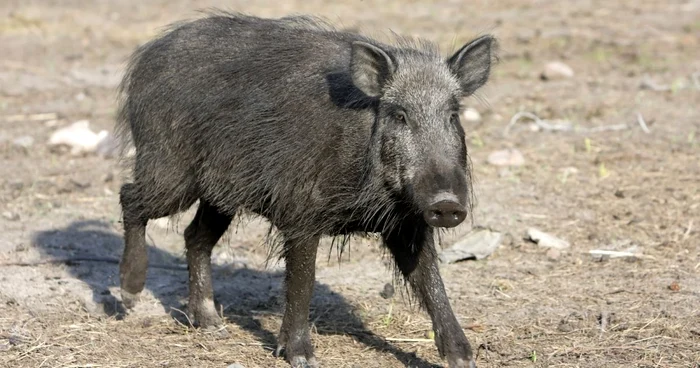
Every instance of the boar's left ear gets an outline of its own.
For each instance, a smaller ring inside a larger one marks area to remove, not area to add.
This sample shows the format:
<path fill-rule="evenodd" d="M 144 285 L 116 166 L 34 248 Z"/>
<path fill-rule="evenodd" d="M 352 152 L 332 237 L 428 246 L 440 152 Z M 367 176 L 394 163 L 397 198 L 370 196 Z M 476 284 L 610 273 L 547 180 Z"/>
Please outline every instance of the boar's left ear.
<path fill-rule="evenodd" d="M 371 97 L 378 97 L 381 93 L 387 81 L 395 71 L 395 67 L 393 62 L 389 55 L 379 47 L 361 41 L 357 41 L 352 44 L 352 52 L 350 69 L 353 82 L 362 92 Z"/>
<path fill-rule="evenodd" d="M 463 95 L 467 96 L 472 94 L 479 88 L 485 84 L 488 79 L 490 72 L 492 60 L 492 54 L 495 53 L 496 41 L 494 37 L 489 35 L 485 35 L 470 42 L 465 45 L 451 57 L 449 58 L 447 62 L 451 70 L 458 78 L 462 89 Z"/>

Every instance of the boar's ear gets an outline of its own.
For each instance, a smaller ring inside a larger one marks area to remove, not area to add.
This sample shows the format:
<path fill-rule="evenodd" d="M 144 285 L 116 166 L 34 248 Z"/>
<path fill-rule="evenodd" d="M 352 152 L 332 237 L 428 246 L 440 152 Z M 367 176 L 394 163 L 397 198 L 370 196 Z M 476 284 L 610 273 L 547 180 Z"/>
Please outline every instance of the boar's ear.
<path fill-rule="evenodd" d="M 388 54 L 381 49 L 373 45 L 363 42 L 357 41 L 352 44 L 351 64 L 350 68 L 353 84 L 367 95 L 371 97 L 376 97 L 380 95 L 385 83 L 393 73 L 395 69 L 394 64 Z"/>
<path fill-rule="evenodd" d="M 464 96 L 470 95 L 487 82 L 489 76 L 492 60 L 492 56 L 495 52 L 496 42 L 495 38 L 489 35 L 485 35 L 472 41 L 465 45 L 451 57 L 449 58 L 447 62 L 451 70 L 458 77 Z"/>

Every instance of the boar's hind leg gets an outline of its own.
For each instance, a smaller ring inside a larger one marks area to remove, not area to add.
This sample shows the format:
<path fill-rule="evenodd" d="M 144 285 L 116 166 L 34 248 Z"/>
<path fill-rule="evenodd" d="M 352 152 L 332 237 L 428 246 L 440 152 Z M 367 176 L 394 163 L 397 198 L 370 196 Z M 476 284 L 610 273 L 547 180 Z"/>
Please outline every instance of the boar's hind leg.
<path fill-rule="evenodd" d="M 317 368 L 318 364 L 314 356 L 312 343 L 310 339 L 308 321 L 310 304 L 315 280 L 315 262 L 319 238 L 314 237 L 303 241 L 287 240 L 284 246 L 284 255 L 286 266 L 285 286 L 286 290 L 286 305 L 276 353 L 279 356 L 283 349 L 286 360 L 295 368 Z"/>
<path fill-rule="evenodd" d="M 201 328 L 217 328 L 223 324 L 217 312 L 214 304 L 211 270 L 211 258 L 212 250 L 220 238 L 226 231 L 233 217 L 221 213 L 205 201 L 201 199 L 196 215 L 185 231 L 186 252 L 189 271 L 189 302 L 188 307 L 190 315 Z"/>
<path fill-rule="evenodd" d="M 471 348 L 450 306 L 446 292 L 438 270 L 437 256 L 431 228 L 420 230 L 412 226 L 402 226 L 403 231 L 399 230 L 384 236 L 384 242 L 390 250 L 402 275 L 407 279 L 413 291 L 423 307 L 427 310 L 432 320 L 436 344 L 442 357 L 446 357 L 450 368 L 475 368 Z"/>
<path fill-rule="evenodd" d="M 140 292 L 144 289 L 148 264 L 147 255 L 147 246 L 145 238 L 145 233 L 147 222 L 150 219 L 144 213 L 143 202 L 137 185 L 132 183 L 127 183 L 122 186 L 120 192 L 120 202 L 123 214 L 124 240 L 124 249 L 120 266 L 120 282 L 122 301 L 123 305 L 128 309 L 133 308 L 138 301 Z"/>
<path fill-rule="evenodd" d="M 145 198 L 141 188 L 144 186 L 134 183 L 127 183 L 122 186 L 120 192 L 120 202 L 122 207 L 124 232 L 124 249 L 120 265 L 120 280 L 122 303 L 128 309 L 133 308 L 138 301 L 140 292 L 144 289 L 148 264 L 147 255 L 147 245 L 145 237 L 145 233 L 148 220 L 172 215 L 177 213 L 182 209 L 190 206 L 197 200 L 193 195 L 177 196 L 166 193 L 164 189 L 156 193 L 150 193 L 152 197 Z M 162 198 L 180 198 L 175 201 L 162 201 Z"/>

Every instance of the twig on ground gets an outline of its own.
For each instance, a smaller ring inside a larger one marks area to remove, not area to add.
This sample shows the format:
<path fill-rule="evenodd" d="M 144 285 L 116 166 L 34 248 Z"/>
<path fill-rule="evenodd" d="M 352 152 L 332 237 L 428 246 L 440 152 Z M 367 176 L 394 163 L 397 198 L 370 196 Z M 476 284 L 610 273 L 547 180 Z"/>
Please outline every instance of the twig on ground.
<path fill-rule="evenodd" d="M 256 342 L 252 342 L 248 343 L 244 342 L 231 342 L 230 344 L 234 345 L 243 346 L 254 346 L 271 347 L 275 347 L 275 345 L 268 344 L 264 343 Z"/>
<path fill-rule="evenodd" d="M 602 338 L 603 335 L 606 331 L 609 319 L 609 313 L 606 311 L 602 311 L 600 315 L 600 334 L 599 338 Z"/>
<path fill-rule="evenodd" d="M 637 113 L 637 121 L 641 128 L 646 134 L 650 134 L 650 131 L 641 113 Z"/>
<path fill-rule="evenodd" d="M 640 88 L 644 89 L 648 89 L 653 91 L 662 92 L 668 91 L 672 90 L 672 87 L 668 85 L 662 85 L 658 84 L 652 80 L 648 77 L 646 77 L 641 81 L 640 86 Z"/>
<path fill-rule="evenodd" d="M 508 135 L 511 128 L 522 118 L 528 118 L 534 121 L 535 124 L 542 129 L 546 130 L 567 131 L 573 130 L 571 124 L 555 124 L 549 123 L 539 118 L 539 117 L 532 113 L 524 111 L 521 111 L 512 116 L 509 123 L 506 127 L 504 131 L 504 135 Z"/>
<path fill-rule="evenodd" d="M 188 322 L 190 328 L 193 328 L 194 326 L 188 314 L 179 309 L 178 309 L 174 307 L 170 307 L 170 309 L 176 311 L 180 313 L 185 317 Z M 181 323 L 175 317 L 175 321 L 179 323 L 184 327 L 188 327 Z"/>
<path fill-rule="evenodd" d="M 529 112 L 522 111 L 514 114 L 509 123 L 504 130 L 504 135 L 508 135 L 513 126 L 522 118 L 528 118 L 532 120 L 538 128 L 548 131 L 561 131 L 566 132 L 571 131 L 587 133 L 593 133 L 607 131 L 615 131 L 624 130 L 629 128 L 627 124 L 618 124 L 601 126 L 590 128 L 575 128 L 571 122 L 564 120 L 547 121 L 540 118 L 534 114 Z"/>
<path fill-rule="evenodd" d="M 31 121 L 37 121 L 54 120 L 58 118 L 57 113 L 36 113 L 32 114 L 19 114 L 3 116 L 3 120 L 8 122 Z"/>
<path fill-rule="evenodd" d="M 16 262 L 0 263 L 0 267 L 12 266 L 29 267 L 51 264 L 67 264 L 81 262 L 99 262 L 113 264 L 119 264 L 120 260 L 116 258 L 104 257 L 67 257 L 65 258 L 56 258 L 25 262 Z M 187 271 L 187 265 L 175 265 L 153 264 L 149 264 L 149 267 L 168 270 L 183 271 Z"/>
<path fill-rule="evenodd" d="M 654 259 L 654 257 L 650 255 L 646 255 L 638 253 L 633 253 L 628 251 L 624 251 L 602 250 L 597 249 L 595 250 L 590 250 L 588 253 L 592 256 L 600 259 L 613 258 L 627 258 L 650 259 Z"/>
<path fill-rule="evenodd" d="M 434 342 L 434 340 L 425 338 L 394 338 L 388 337 L 390 338 L 385 338 L 386 341 L 395 342 L 406 342 L 421 343 Z"/>
<path fill-rule="evenodd" d="M 630 127 L 626 124 L 616 124 L 612 125 L 601 126 L 585 129 L 579 129 L 585 132 L 594 133 L 594 132 L 613 131 L 618 131 L 627 129 Z"/>
<path fill-rule="evenodd" d="M 688 239 L 692 230 L 693 224 L 693 219 L 689 220 L 688 226 L 686 230 L 683 235 L 683 239 L 684 241 Z"/>

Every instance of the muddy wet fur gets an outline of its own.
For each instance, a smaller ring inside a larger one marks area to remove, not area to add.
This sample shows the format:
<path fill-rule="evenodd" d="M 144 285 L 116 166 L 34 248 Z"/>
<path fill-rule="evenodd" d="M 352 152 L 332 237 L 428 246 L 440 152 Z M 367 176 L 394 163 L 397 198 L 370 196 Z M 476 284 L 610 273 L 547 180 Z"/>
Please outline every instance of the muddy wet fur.
<path fill-rule="evenodd" d="M 315 261 L 319 237 L 379 233 L 413 292 L 432 319 L 436 345 L 451 367 L 475 367 L 472 350 L 452 311 L 438 269 L 434 235 L 436 229 L 456 226 L 471 213 L 471 177 L 463 131 L 459 119 L 459 101 L 486 83 L 494 56 L 495 40 L 485 35 L 466 44 L 446 60 L 431 43 L 398 39 L 395 45 L 386 45 L 357 34 L 339 31 L 311 17 L 293 17 L 274 20 L 213 11 L 197 21 L 177 23 L 161 36 L 139 48 L 133 56 L 121 86 L 121 101 L 117 129 L 128 145 L 134 145 L 133 183 L 124 184 L 120 193 L 125 233 L 125 247 L 120 268 L 123 305 L 133 307 L 144 287 L 147 267 L 145 232 L 147 220 L 181 213 L 199 200 L 199 209 L 184 233 L 190 277 L 189 314 L 200 327 L 215 328 L 223 324 L 214 307 L 210 263 L 211 251 L 234 217 L 244 211 L 266 217 L 281 236 L 272 245 L 286 261 L 286 306 L 277 349 L 295 367 L 318 366 L 309 335 L 308 316 L 315 275 Z"/>

